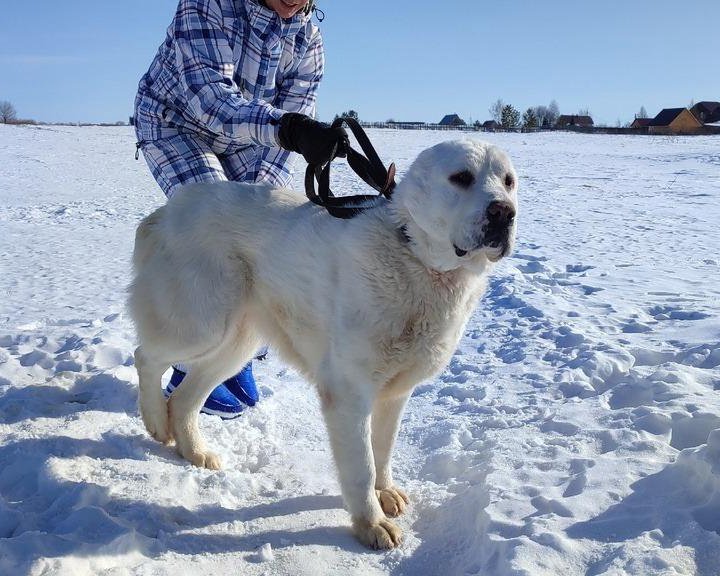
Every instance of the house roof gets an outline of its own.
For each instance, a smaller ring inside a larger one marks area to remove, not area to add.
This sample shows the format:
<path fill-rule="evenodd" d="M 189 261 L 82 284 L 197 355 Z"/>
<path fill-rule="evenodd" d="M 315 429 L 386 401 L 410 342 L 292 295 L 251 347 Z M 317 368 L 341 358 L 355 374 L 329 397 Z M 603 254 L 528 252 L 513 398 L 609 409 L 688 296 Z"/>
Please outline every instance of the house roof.
<path fill-rule="evenodd" d="M 641 118 L 637 117 L 639 118 L 635 118 L 632 124 L 637 126 L 640 127 L 645 127 L 649 125 L 652 120 L 651 118 Z"/>
<path fill-rule="evenodd" d="M 720 102 L 708 101 L 702 101 L 694 104 L 691 110 L 702 110 L 706 112 L 712 113 L 719 109 L 720 109 Z"/>
<path fill-rule="evenodd" d="M 484 127 L 492 128 L 495 127 L 499 127 L 500 125 L 497 121 L 493 120 L 487 120 L 489 121 L 485 121 L 482 125 Z"/>
<path fill-rule="evenodd" d="M 649 124 L 649 126 L 668 126 L 684 111 L 688 109 L 684 108 L 665 108 L 653 118 Z"/>
<path fill-rule="evenodd" d="M 449 114 L 444 116 L 442 120 L 440 121 L 439 125 L 456 125 L 460 124 L 463 125 L 466 123 L 456 114 Z"/>
<path fill-rule="evenodd" d="M 591 117 L 586 115 L 560 115 L 555 124 L 562 125 L 592 126 L 594 123 Z"/>
<path fill-rule="evenodd" d="M 702 121 L 704 120 L 706 124 L 720 121 L 720 102 L 708 101 L 703 101 L 695 104 L 690 110 L 696 117 Z"/>

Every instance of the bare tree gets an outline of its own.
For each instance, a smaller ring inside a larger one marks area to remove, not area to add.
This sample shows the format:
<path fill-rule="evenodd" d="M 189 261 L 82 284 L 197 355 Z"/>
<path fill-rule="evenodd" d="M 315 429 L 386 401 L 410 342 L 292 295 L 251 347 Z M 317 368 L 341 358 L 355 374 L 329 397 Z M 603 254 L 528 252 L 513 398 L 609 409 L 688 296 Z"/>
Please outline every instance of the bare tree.
<path fill-rule="evenodd" d="M 646 110 L 644 106 L 641 106 L 640 110 L 639 111 L 636 116 L 636 118 L 648 118 L 648 115 Z"/>
<path fill-rule="evenodd" d="M 556 100 L 552 100 L 549 105 L 547 109 L 546 116 L 548 126 L 554 126 L 558 119 L 560 115 L 559 106 Z"/>
<path fill-rule="evenodd" d="M 17 116 L 16 110 L 12 104 L 8 101 L 0 101 L 0 122 L 6 124 L 11 122 L 15 120 Z"/>
<path fill-rule="evenodd" d="M 583 108 L 579 109 L 577 115 L 580 116 L 586 116 L 590 117 L 591 115 L 589 108 L 585 107 L 587 108 Z"/>
<path fill-rule="evenodd" d="M 502 124 L 502 115 L 505 105 L 502 99 L 499 99 L 488 109 L 492 119 L 496 121 L 498 124 Z"/>
<path fill-rule="evenodd" d="M 543 105 L 538 105 L 533 110 L 537 120 L 538 126 L 547 126 L 547 118 L 548 108 Z"/>

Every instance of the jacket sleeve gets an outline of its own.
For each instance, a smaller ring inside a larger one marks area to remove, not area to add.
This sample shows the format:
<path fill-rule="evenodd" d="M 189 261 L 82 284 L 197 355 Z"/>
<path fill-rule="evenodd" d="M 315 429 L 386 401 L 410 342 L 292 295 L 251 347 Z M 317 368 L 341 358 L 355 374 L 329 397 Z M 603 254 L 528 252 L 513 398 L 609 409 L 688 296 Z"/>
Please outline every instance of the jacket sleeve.
<path fill-rule="evenodd" d="M 187 113 L 213 133 L 228 137 L 243 145 L 277 146 L 277 122 L 284 112 L 262 100 L 244 100 L 233 81 L 234 69 L 233 49 L 222 25 L 222 16 L 217 0 L 181 0 L 175 19 L 174 33 L 176 48 L 176 66 L 187 102 Z"/>
<path fill-rule="evenodd" d="M 296 69 L 284 79 L 278 90 L 275 105 L 284 111 L 302 113 L 314 117 L 316 110 L 316 93 L 324 72 L 324 50 L 321 33 L 315 28 L 315 34 L 308 44 L 308 48 Z M 295 159 L 296 155 L 276 147 L 262 149 L 255 166 L 256 181 L 268 182 L 280 187 L 288 186 L 290 182 L 290 170 Z"/>
<path fill-rule="evenodd" d="M 315 117 L 316 93 L 324 72 L 324 49 L 320 32 L 315 28 L 315 33 L 308 45 L 306 52 L 294 72 L 284 79 L 278 90 L 278 95 L 275 101 L 277 106 L 285 111 L 302 113 Z"/>

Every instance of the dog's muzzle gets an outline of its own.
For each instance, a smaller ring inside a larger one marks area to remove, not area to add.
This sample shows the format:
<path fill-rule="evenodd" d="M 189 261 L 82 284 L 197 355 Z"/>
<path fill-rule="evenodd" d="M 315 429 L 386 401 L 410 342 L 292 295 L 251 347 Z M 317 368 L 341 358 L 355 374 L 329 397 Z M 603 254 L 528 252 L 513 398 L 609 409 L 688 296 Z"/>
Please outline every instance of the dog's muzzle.
<path fill-rule="evenodd" d="M 494 261 L 498 260 L 508 253 L 510 242 L 510 234 L 516 214 L 515 209 L 509 202 L 495 201 L 490 203 L 486 211 L 484 222 L 482 228 L 482 236 L 476 246 L 476 248 L 495 248 L 499 249 L 498 255 L 489 259 Z M 458 257 L 464 257 L 469 251 L 454 245 L 455 252 Z"/>
<path fill-rule="evenodd" d="M 483 245 L 491 247 L 499 247 L 503 245 L 507 246 L 511 228 L 514 222 L 516 212 L 513 206 L 506 202 L 495 201 L 490 204 L 486 211 L 487 224 L 484 231 L 483 238 Z"/>

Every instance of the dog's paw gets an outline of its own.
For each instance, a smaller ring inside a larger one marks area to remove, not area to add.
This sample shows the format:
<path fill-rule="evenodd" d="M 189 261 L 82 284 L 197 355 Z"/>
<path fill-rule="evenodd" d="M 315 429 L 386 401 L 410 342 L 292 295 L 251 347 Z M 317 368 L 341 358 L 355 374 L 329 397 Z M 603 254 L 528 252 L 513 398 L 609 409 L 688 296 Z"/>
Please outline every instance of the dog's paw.
<path fill-rule="evenodd" d="M 180 455 L 195 466 L 212 470 L 219 470 L 223 467 L 219 456 L 213 452 L 200 450 L 186 452 L 180 451 Z"/>
<path fill-rule="evenodd" d="M 150 411 L 141 410 L 141 414 L 143 422 L 149 434 L 156 440 L 164 444 L 168 444 L 172 442 L 173 438 L 169 423 L 169 420 L 166 412 Z"/>
<path fill-rule="evenodd" d="M 379 522 L 370 524 L 366 521 L 354 521 L 354 532 L 359 541 L 366 546 L 378 550 L 383 550 L 392 549 L 400 545 L 402 541 L 402 530 L 390 520 L 383 518 Z"/>
<path fill-rule="evenodd" d="M 376 494 L 383 511 L 388 517 L 396 517 L 404 513 L 407 505 L 409 504 L 409 499 L 405 492 L 396 487 L 376 490 Z"/>
<path fill-rule="evenodd" d="M 173 437 L 167 425 L 165 428 L 161 428 L 157 430 L 151 430 L 148 428 L 149 432 L 154 439 L 166 445 L 171 444 L 173 440 Z"/>

